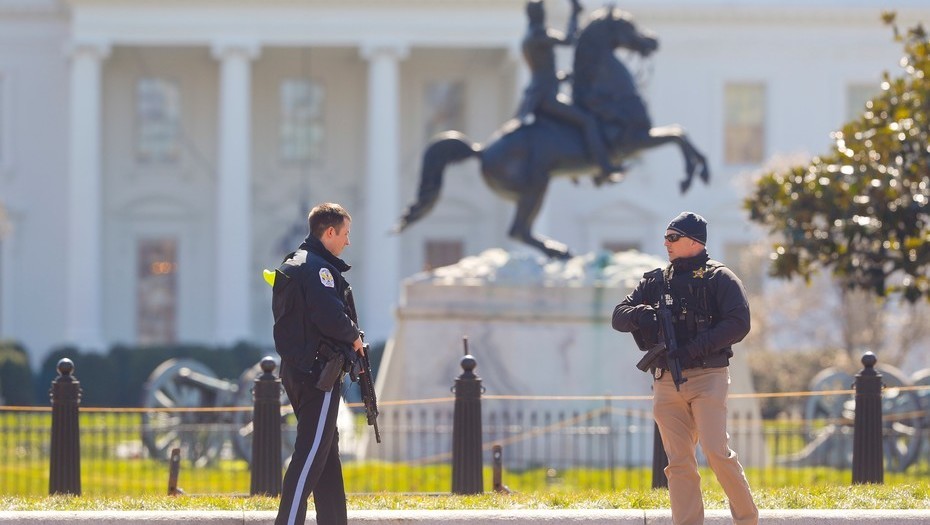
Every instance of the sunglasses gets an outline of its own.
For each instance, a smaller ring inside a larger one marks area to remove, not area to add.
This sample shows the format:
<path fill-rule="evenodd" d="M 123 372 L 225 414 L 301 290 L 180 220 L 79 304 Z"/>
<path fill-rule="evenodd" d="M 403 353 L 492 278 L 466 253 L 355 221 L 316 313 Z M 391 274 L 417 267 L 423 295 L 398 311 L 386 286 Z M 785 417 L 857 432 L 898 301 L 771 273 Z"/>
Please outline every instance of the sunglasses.
<path fill-rule="evenodd" d="M 676 242 L 682 238 L 685 237 L 683 234 L 675 233 L 669 233 L 671 234 L 666 234 L 664 237 L 665 240 L 672 243 Z"/>

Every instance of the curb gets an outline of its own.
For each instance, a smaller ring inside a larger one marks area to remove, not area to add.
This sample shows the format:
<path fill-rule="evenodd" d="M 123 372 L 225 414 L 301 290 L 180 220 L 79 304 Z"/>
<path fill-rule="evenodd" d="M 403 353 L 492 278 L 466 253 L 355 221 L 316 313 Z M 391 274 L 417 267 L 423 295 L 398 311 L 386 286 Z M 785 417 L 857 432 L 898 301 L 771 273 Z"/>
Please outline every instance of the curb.
<path fill-rule="evenodd" d="M 670 510 L 593 510 L 469 510 L 455 511 L 407 510 L 349 511 L 349 522 L 370 525 L 427 525 L 436 523 L 447 525 L 525 525 L 562 523 L 592 525 L 672 525 Z M 275 511 L 0 511 L 0 525 L 51 525 L 76 524 L 111 525 L 146 525 L 164 523 L 179 525 L 273 525 Z M 930 510 L 761 510 L 759 522 L 768 525 L 800 525 L 804 524 L 837 525 L 875 525 L 930 524 Z M 732 522 L 728 510 L 708 510 L 705 517 L 705 525 L 728 525 Z M 316 523 L 312 516 L 308 516 L 307 524 Z"/>

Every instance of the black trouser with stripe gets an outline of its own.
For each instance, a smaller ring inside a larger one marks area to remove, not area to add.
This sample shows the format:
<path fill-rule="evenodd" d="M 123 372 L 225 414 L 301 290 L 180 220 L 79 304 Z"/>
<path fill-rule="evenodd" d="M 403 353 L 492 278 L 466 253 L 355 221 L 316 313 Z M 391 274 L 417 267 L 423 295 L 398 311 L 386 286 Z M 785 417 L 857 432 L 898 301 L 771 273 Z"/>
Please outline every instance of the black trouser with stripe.
<path fill-rule="evenodd" d="M 338 433 L 336 423 L 342 382 L 337 383 L 330 392 L 323 392 L 315 387 L 318 374 L 307 374 L 282 362 L 280 376 L 297 418 L 297 433 L 294 452 L 284 477 L 282 495 L 275 525 L 304 525 L 307 509 L 307 498 L 312 492 L 316 511 L 317 525 L 345 525 L 347 521 L 346 499 L 338 448 Z"/>

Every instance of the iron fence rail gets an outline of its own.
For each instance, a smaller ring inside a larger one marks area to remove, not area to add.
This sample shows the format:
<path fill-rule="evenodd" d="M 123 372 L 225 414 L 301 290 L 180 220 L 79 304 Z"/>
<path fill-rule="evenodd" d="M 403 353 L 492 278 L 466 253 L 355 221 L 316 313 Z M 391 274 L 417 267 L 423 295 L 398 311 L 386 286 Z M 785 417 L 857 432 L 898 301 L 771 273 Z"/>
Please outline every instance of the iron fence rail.
<path fill-rule="evenodd" d="M 641 489 L 650 487 L 653 434 L 651 401 L 646 398 L 584 398 L 559 400 L 559 409 L 548 409 L 553 400 L 489 396 L 483 400 L 482 449 L 485 485 L 490 488 L 493 445 L 502 446 L 503 483 L 520 492 L 555 486 L 572 489 Z M 110 409 L 82 407 L 79 414 L 82 494 L 105 496 L 167 493 L 168 461 L 159 451 L 182 446 L 182 466 L 178 486 L 190 494 L 247 494 L 249 490 L 249 463 L 238 453 L 233 436 L 244 430 L 235 415 L 250 408 L 174 409 L 171 413 L 179 416 L 162 438 L 169 441 L 154 449 L 143 440 L 153 409 Z M 450 492 L 453 400 L 408 401 L 384 404 L 379 421 L 384 443 L 376 445 L 362 416 L 347 408 L 340 418 L 340 447 L 348 493 L 389 492 Z M 768 420 L 740 416 L 730 419 L 731 446 L 739 453 L 752 487 L 775 487 L 833 480 L 849 484 L 851 476 L 852 423 L 842 417 L 810 419 L 790 417 Z M 43 495 L 49 492 L 51 410 L 33 407 L 0 407 L 0 492 L 9 495 Z M 910 426 L 910 434 L 885 436 L 886 458 L 893 449 L 913 456 L 908 465 L 887 468 L 887 482 L 925 477 L 930 471 L 930 449 L 922 428 Z M 909 415 L 893 412 L 884 416 L 889 428 Z M 788 412 L 801 415 L 806 393 L 794 393 L 798 406 Z M 294 439 L 285 421 L 282 440 Z M 202 453 L 206 445 L 215 449 L 207 459 Z M 839 395 L 831 391 L 815 395 Z M 713 483 L 712 474 L 704 482 Z"/>

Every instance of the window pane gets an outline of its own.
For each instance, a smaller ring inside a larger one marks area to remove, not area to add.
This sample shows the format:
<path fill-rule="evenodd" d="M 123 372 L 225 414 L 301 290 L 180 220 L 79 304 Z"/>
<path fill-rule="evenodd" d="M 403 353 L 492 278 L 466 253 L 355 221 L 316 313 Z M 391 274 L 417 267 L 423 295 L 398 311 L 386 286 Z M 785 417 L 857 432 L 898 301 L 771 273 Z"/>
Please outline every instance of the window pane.
<path fill-rule="evenodd" d="M 435 81 L 427 83 L 425 90 L 425 108 L 424 137 L 429 138 L 440 132 L 451 130 L 463 131 L 464 97 L 464 83 L 460 80 L 453 81 Z"/>
<path fill-rule="evenodd" d="M 282 82 L 280 89 L 280 156 L 283 161 L 296 162 L 316 161 L 321 160 L 324 134 L 323 110 L 324 102 L 324 88 L 320 83 L 305 79 L 287 79 Z"/>
<path fill-rule="evenodd" d="M 431 270 L 439 267 L 451 265 L 456 263 L 462 259 L 464 252 L 463 242 L 459 240 L 427 240 L 425 243 L 425 253 L 424 270 Z"/>
<path fill-rule="evenodd" d="M 858 120 L 862 116 L 866 109 L 866 103 L 879 94 L 881 89 L 871 84 L 854 84 L 847 87 L 846 108 L 846 121 Z"/>
<path fill-rule="evenodd" d="M 761 84 L 730 84 L 725 87 L 725 159 L 728 164 L 752 164 L 762 162 L 764 158 L 765 126 L 765 87 Z"/>
<path fill-rule="evenodd" d="M 136 92 L 137 142 L 137 159 L 141 162 L 151 163 L 176 162 L 179 156 L 180 132 L 180 96 L 178 86 L 174 82 L 159 78 L 143 78 L 138 81 Z"/>
<path fill-rule="evenodd" d="M 167 238 L 139 240 L 137 246 L 137 315 L 136 322 L 138 344 L 154 344 L 171 343 L 176 341 L 177 294 L 177 243 L 175 239 Z"/>

